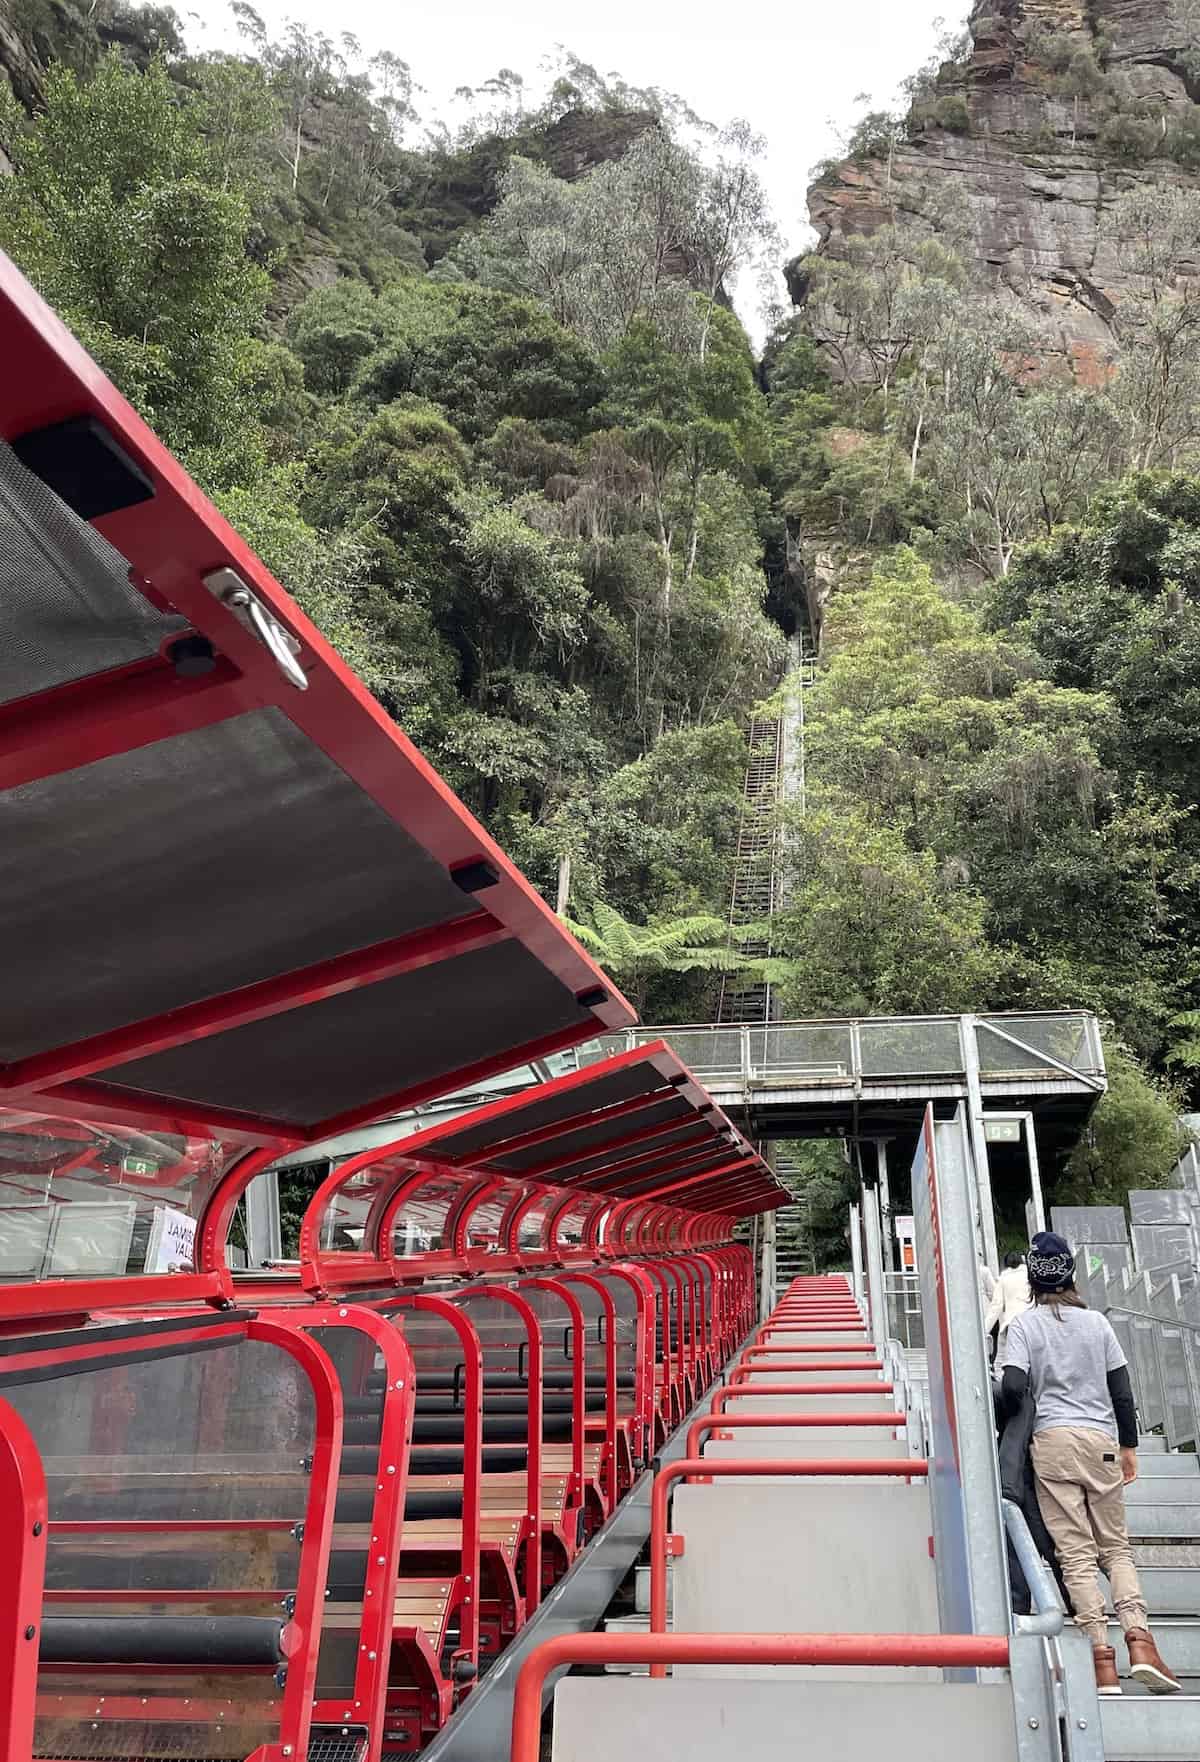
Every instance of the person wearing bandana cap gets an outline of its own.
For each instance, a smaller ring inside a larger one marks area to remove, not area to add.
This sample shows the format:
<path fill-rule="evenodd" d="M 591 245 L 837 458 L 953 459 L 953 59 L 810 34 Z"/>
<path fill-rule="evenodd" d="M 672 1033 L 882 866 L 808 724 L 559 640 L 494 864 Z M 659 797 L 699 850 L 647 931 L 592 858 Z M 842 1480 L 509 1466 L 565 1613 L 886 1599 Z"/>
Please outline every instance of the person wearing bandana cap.
<path fill-rule="evenodd" d="M 1075 1258 L 1067 1242 L 1050 1231 L 1035 1235 L 1026 1261 L 1034 1307 L 1012 1319 L 1004 1352 L 1002 1398 L 1007 1411 L 1017 1412 L 1028 1390 L 1034 1397 L 1037 1411 L 1031 1448 L 1040 1509 L 1055 1546 L 1076 1619 L 1092 1642 L 1099 1693 L 1121 1694 L 1114 1649 L 1107 1645 L 1107 1619 L 1098 1581 L 1100 1570 L 1108 1579 L 1129 1652 L 1131 1676 L 1154 1693 L 1175 1693 L 1181 1685 L 1163 1661 L 1147 1625 L 1147 1612 L 1128 1537 L 1123 1488 L 1137 1476 L 1137 1416 L 1125 1356 L 1107 1318 L 1088 1308 L 1075 1289 Z"/>

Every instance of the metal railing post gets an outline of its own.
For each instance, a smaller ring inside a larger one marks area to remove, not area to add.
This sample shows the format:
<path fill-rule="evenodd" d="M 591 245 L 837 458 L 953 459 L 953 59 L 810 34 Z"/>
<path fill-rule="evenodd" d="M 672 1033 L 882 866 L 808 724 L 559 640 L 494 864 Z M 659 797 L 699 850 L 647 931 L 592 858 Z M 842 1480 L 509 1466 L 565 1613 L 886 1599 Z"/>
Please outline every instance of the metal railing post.
<path fill-rule="evenodd" d="M 862 1202 L 866 1241 L 866 1273 L 871 1336 L 876 1348 L 882 1352 L 888 1336 L 886 1301 L 880 1239 L 880 1224 L 877 1189 L 863 1187 Z"/>
<path fill-rule="evenodd" d="M 895 1237 L 890 1196 L 889 1173 L 887 1147 L 889 1139 L 876 1137 L 873 1141 L 877 1158 L 880 1203 L 883 1262 L 885 1271 L 895 1271 Z"/>
<path fill-rule="evenodd" d="M 975 1170 L 975 1178 L 983 1256 L 993 1273 L 999 1271 L 999 1261 L 987 1142 L 984 1122 L 977 1036 L 979 1017 L 965 1014 L 961 1019 L 962 1048 L 968 1093 L 969 1132 Z"/>
<path fill-rule="evenodd" d="M 852 1269 L 851 1280 L 854 1297 L 860 1308 L 864 1306 L 864 1279 L 862 1237 L 862 1213 L 859 1205 L 850 1205 L 850 1242 Z"/>

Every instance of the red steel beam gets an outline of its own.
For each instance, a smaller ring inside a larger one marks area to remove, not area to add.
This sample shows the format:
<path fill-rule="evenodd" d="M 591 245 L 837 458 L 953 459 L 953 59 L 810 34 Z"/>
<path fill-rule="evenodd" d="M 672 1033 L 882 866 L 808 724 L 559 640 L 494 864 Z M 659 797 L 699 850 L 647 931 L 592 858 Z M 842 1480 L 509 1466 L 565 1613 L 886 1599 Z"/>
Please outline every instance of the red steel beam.
<path fill-rule="evenodd" d="M 111 1067 L 278 1015 L 296 1008 L 450 960 L 511 939 L 511 932 L 483 910 L 450 923 L 416 931 L 189 1005 L 14 1063 L 0 1073 L 0 1091 L 22 1093 L 83 1078 Z"/>
<path fill-rule="evenodd" d="M 510 1173 L 516 1179 L 569 1179 L 563 1172 L 575 1164 L 585 1162 L 674 1133 L 681 1134 L 676 1144 L 656 1150 L 654 1154 L 661 1157 L 677 1149 L 711 1140 L 712 1134 L 705 1121 L 685 1112 L 673 1119 L 635 1130 L 610 1141 L 588 1146 L 577 1146 L 570 1151 L 520 1170 L 496 1172 Z M 490 1152 L 485 1160 L 490 1163 L 494 1158 Z M 502 1150 L 495 1154 L 501 1155 L 506 1153 Z M 586 1174 L 579 1178 L 586 1180 Z"/>
<path fill-rule="evenodd" d="M 680 1093 L 671 1085 L 662 1085 L 644 1093 L 606 1107 L 587 1109 L 545 1125 L 519 1132 L 506 1139 L 499 1139 L 484 1152 L 470 1151 L 457 1156 L 451 1149 L 440 1153 L 447 1162 L 468 1161 L 474 1166 L 486 1167 L 496 1160 L 558 1139 L 565 1134 L 592 1126 L 601 1126 L 644 1110 Z M 689 1114 L 682 1114 L 676 1125 L 689 1118 Z"/>
<path fill-rule="evenodd" d="M 193 679 L 179 678 L 170 662 L 157 658 L 8 703 L 0 709 L 0 790 L 16 787 L 167 738 L 186 734 L 279 700 L 252 681 L 222 655 L 207 676 Z"/>

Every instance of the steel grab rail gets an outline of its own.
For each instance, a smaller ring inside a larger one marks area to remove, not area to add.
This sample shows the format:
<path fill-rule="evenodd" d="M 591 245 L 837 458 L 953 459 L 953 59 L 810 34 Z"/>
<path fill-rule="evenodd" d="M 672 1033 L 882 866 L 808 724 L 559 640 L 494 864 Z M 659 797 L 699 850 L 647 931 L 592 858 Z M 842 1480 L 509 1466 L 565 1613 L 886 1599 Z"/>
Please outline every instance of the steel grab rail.
<path fill-rule="evenodd" d="M 545 1680 L 552 1671 L 574 1664 L 649 1664 L 651 1675 L 663 1676 L 668 1664 L 773 1664 L 885 1667 L 1005 1668 L 1011 1656 L 1007 1636 L 873 1634 L 687 1634 L 606 1632 L 562 1635 L 542 1642 L 530 1651 L 518 1672 L 514 1692 L 510 1762 L 538 1762 L 540 1751 L 541 1705 Z"/>
<path fill-rule="evenodd" d="M 774 1343 L 748 1346 L 742 1355 L 742 1360 L 775 1354 L 819 1354 L 823 1352 L 841 1352 L 875 1354 L 878 1349 L 872 1341 L 855 1342 L 837 1340 L 826 1344 L 811 1342 L 792 1344 Z M 836 1330 L 822 1328 L 814 1331 L 831 1332 Z"/>
<path fill-rule="evenodd" d="M 895 1393 L 895 1383 L 882 1381 L 877 1383 L 867 1382 L 816 1382 L 809 1384 L 756 1384 L 745 1383 L 720 1385 L 713 1392 L 710 1407 L 713 1413 L 724 1413 L 726 1401 L 737 1398 L 767 1398 L 805 1396 L 823 1397 L 840 1396 L 862 1396 Z"/>
<path fill-rule="evenodd" d="M 782 1363 L 769 1363 L 747 1364 L 741 1358 L 730 1372 L 730 1386 L 741 1385 L 754 1373 L 786 1374 L 796 1372 L 867 1371 L 885 1369 L 882 1357 L 858 1360 L 833 1360 L 818 1364 L 807 1363 L 801 1360 Z M 769 1392 L 780 1385 L 761 1384 L 755 1392 Z M 859 1387 L 874 1387 L 874 1384 L 864 1384 Z"/>
<path fill-rule="evenodd" d="M 898 1432 L 906 1427 L 906 1414 L 893 1410 L 881 1412 L 826 1412 L 732 1415 L 712 1411 L 695 1419 L 688 1428 L 686 1455 L 690 1458 L 697 1456 L 700 1442 L 706 1435 L 729 1428 L 746 1429 L 777 1428 L 887 1427 Z"/>
<path fill-rule="evenodd" d="M 650 1569 L 650 1633 L 664 1634 L 666 1630 L 667 1604 L 668 1507 L 669 1490 L 675 1481 L 691 1475 L 709 1480 L 717 1478 L 792 1478 L 813 1476 L 918 1478 L 928 1476 L 929 1466 L 927 1459 L 806 1459 L 799 1461 L 772 1459 L 715 1460 L 688 1456 L 662 1467 L 655 1476 L 651 1492 Z M 651 1675 L 663 1675 L 663 1666 L 651 1665 Z"/>

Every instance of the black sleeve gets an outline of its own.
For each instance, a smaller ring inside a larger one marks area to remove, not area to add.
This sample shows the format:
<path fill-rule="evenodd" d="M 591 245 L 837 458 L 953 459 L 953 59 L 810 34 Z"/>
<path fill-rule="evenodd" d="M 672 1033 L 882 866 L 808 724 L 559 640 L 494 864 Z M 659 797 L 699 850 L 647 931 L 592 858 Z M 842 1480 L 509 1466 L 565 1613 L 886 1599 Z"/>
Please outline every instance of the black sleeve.
<path fill-rule="evenodd" d="M 1135 1403 L 1127 1367 L 1122 1366 L 1107 1373 L 1107 1385 L 1117 1422 L 1119 1443 L 1122 1448 L 1137 1448 L 1138 1430 Z"/>
<path fill-rule="evenodd" d="M 1013 1366 L 1006 1366 L 1003 1371 L 1001 1397 L 1004 1414 L 1010 1419 L 1019 1413 L 1028 1387 L 1028 1372 Z"/>

